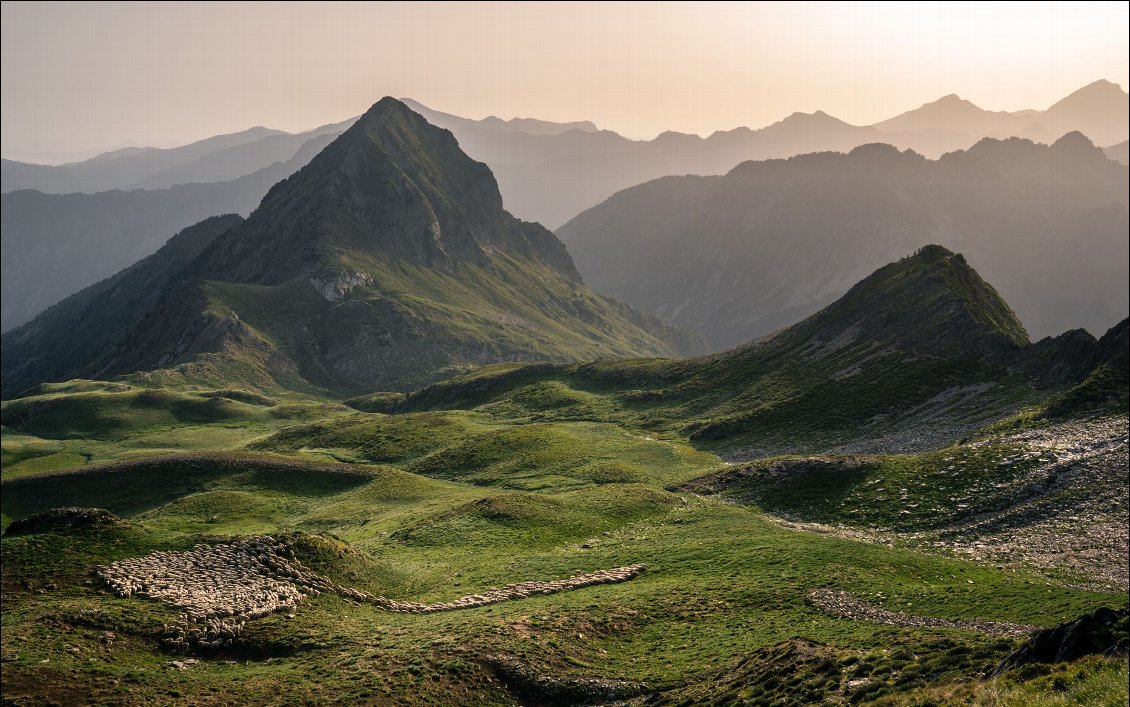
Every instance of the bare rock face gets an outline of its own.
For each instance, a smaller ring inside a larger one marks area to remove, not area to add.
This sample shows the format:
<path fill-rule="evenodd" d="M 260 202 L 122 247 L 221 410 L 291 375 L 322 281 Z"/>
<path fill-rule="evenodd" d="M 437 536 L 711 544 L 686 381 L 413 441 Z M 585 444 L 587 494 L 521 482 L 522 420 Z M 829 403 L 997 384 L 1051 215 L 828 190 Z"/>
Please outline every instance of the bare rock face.
<path fill-rule="evenodd" d="M 342 271 L 340 272 L 329 272 L 310 277 L 309 281 L 322 297 L 330 302 L 341 302 L 349 292 L 358 287 L 372 285 L 373 279 L 371 275 L 357 271 L 352 272 Z"/>
<path fill-rule="evenodd" d="M 1019 648 L 1004 659 L 993 674 L 998 675 L 1008 670 L 1027 663 L 1055 663 L 1075 660 L 1087 655 L 1100 654 L 1112 655 L 1125 654 L 1130 646 L 1127 629 L 1128 613 L 1125 608 L 1118 610 L 1102 607 L 1088 614 L 1035 634 Z"/>
<path fill-rule="evenodd" d="M 146 556 L 118 561 L 99 569 L 96 575 L 121 597 L 141 596 L 159 600 L 184 610 L 175 623 L 164 627 L 162 641 L 171 647 L 215 649 L 233 644 L 248 621 L 281 611 L 292 613 L 303 599 L 323 592 L 334 593 L 344 598 L 399 613 L 427 613 L 477 607 L 495 603 L 590 586 L 628 581 L 642 573 L 647 566 L 640 564 L 579 574 L 567 579 L 546 582 L 532 581 L 511 584 L 444 603 L 428 604 L 400 601 L 337 585 L 304 567 L 296 558 L 292 543 L 269 536 L 252 536 L 236 543 L 213 545 L 201 544 L 186 552 L 156 552 Z"/>

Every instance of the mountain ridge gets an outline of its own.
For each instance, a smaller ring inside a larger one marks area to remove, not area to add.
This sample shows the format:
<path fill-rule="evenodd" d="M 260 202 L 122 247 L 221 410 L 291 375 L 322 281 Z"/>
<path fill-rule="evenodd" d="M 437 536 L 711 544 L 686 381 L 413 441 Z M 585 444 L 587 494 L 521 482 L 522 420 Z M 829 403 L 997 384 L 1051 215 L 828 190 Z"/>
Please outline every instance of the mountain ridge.
<path fill-rule="evenodd" d="M 718 351 L 796 321 L 826 305 L 879 265 L 928 240 L 965 252 L 1014 307 L 1028 330 L 1041 337 L 1081 325 L 1099 333 L 1126 316 L 1126 239 L 1119 236 L 1127 227 L 1127 168 L 1109 160 L 1082 135 L 1068 134 L 1049 147 L 1018 138 L 982 140 L 971 148 L 933 160 L 883 144 L 863 145 L 846 154 L 817 153 L 781 160 L 747 161 L 720 177 L 667 177 L 624 190 L 558 229 L 587 283 L 596 289 L 697 333 Z"/>
<path fill-rule="evenodd" d="M 144 371 L 188 381 L 219 380 L 230 375 L 259 386 L 348 391 L 379 385 L 409 387 L 450 373 L 453 366 L 541 358 L 556 360 L 683 353 L 702 347 L 692 337 L 585 289 L 562 243 L 540 225 L 519 221 L 505 212 L 490 169 L 466 156 L 448 131 L 434 127 L 395 99 L 383 99 L 295 174 L 275 185 L 248 219 L 219 235 L 178 273 L 169 273 L 162 295 L 111 338 L 118 343 L 93 352 L 56 377 L 109 377 Z M 32 355 L 50 347 L 51 339 L 36 320 L 5 336 L 5 347 L 19 339 Z M 4 395 L 44 380 L 41 370 L 22 370 L 4 355 Z"/>

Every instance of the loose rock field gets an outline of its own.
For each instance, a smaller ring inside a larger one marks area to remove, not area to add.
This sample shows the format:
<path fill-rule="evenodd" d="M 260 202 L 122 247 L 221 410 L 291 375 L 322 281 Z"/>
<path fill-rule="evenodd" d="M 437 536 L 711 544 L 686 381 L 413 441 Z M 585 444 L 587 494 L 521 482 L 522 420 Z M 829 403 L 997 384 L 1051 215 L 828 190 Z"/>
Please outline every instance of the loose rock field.
<path fill-rule="evenodd" d="M 827 589 L 820 589 L 810 593 L 807 598 L 808 603 L 828 614 L 861 621 L 868 621 L 889 625 L 908 627 L 937 627 L 954 628 L 977 631 L 994 636 L 1018 638 L 1028 636 L 1040 627 L 1004 622 L 994 622 L 979 620 L 952 620 L 918 616 L 889 610 L 858 600 L 847 592 Z"/>

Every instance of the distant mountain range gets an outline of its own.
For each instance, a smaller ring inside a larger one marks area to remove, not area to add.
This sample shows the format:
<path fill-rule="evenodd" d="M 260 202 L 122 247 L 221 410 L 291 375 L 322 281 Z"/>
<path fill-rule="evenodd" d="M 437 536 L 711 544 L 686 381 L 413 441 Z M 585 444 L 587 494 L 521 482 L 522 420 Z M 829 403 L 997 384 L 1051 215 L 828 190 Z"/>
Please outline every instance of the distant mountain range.
<path fill-rule="evenodd" d="M 1101 79 L 1078 90 L 1043 111 L 1027 110 L 1012 112 L 987 111 L 966 100 L 952 94 L 890 119 L 876 123 L 873 127 L 885 132 L 919 132 L 956 133 L 972 137 L 1023 137 L 1048 144 L 1068 132 L 1081 132 L 1098 145 L 1108 145 L 1126 139 L 1129 118 L 1127 94 L 1116 84 Z M 917 150 L 929 155 L 930 150 Z"/>
<path fill-rule="evenodd" d="M 451 130 L 467 153 L 491 166 L 498 178 L 507 208 L 519 217 L 538 221 L 554 229 L 575 215 L 623 189 L 664 175 L 722 175 L 742 161 L 770 159 L 823 151 L 847 151 L 864 144 L 882 142 L 932 157 L 971 146 L 984 137 L 1024 137 L 1049 144 L 1067 132 L 1081 131 L 1099 145 L 1109 145 L 1128 139 L 1127 93 L 1114 83 L 1098 81 L 1068 96 L 1045 111 L 989 112 L 953 95 L 873 126 L 854 126 L 820 111 L 810 114 L 796 113 L 758 131 L 743 127 L 715 133 L 705 138 L 667 131 L 650 141 L 633 141 L 610 131 L 591 132 L 571 131 L 556 135 L 502 133 L 462 121 L 447 121 L 443 114 L 420 110 L 431 122 Z"/>
<path fill-rule="evenodd" d="M 1118 162 L 1124 165 L 1130 164 L 1130 141 L 1124 141 L 1115 145 L 1104 148 L 1104 153 L 1110 159 Z"/>
<path fill-rule="evenodd" d="M 716 351 L 771 332 L 820 309 L 869 272 L 926 240 L 963 250 L 1014 307 L 1030 331 L 1039 337 L 1081 326 L 1099 334 L 1127 315 L 1130 277 L 1128 262 L 1128 168 L 1109 160 L 1081 134 L 1071 132 L 1049 147 L 1018 138 L 982 140 L 972 147 L 932 160 L 882 144 L 861 146 L 846 154 L 825 153 L 741 164 L 722 177 L 665 177 L 621 192 L 558 229 L 589 286 L 698 334 Z"/>
<path fill-rule="evenodd" d="M 0 200 L 0 320 L 4 332 L 27 321 L 69 295 L 115 273 L 154 253 L 175 233 L 207 217 L 225 213 L 250 214 L 271 186 L 300 169 L 334 138 L 330 134 L 309 139 L 288 161 L 276 163 L 232 181 L 180 185 L 163 189 L 100 192 L 96 194 L 49 194 L 28 190 L 4 194 Z"/>
<path fill-rule="evenodd" d="M 5 159 L 0 166 L 0 191 L 7 192 L 30 189 L 50 194 L 59 194 L 80 192 L 89 194 L 111 190 L 162 189 L 184 184 L 230 181 L 278 163 L 291 161 L 303 146 L 311 140 L 326 135 L 340 134 L 350 121 L 295 134 L 259 127 L 228 135 L 221 135 L 175 148 L 127 148 L 103 154 L 78 163 L 55 166 L 29 164 Z"/>
<path fill-rule="evenodd" d="M 786 157 L 818 151 L 848 151 L 862 144 L 882 142 L 933 156 L 973 145 L 979 138 L 1017 135 L 1048 143 L 1069 130 L 1080 130 L 1101 145 L 1108 145 L 1110 158 L 1126 162 L 1127 94 L 1114 84 L 1098 80 L 1042 111 L 990 112 L 952 95 L 872 126 L 854 126 L 819 111 L 812 114 L 797 113 L 759 130 L 744 128 L 717 132 L 706 138 L 667 131 L 651 141 L 633 141 L 586 121 L 559 123 L 530 119 L 468 119 L 433 110 L 405 98 L 405 102 L 435 125 L 451 130 L 466 153 L 492 167 L 507 210 L 521 218 L 557 227 L 620 190 L 666 175 L 722 175 L 744 160 Z M 83 199 L 55 200 L 7 193 L 3 196 L 5 256 L 26 247 L 40 253 L 41 267 L 4 267 L 3 331 L 21 324 L 55 301 L 153 252 L 170 235 L 204 217 L 231 212 L 247 214 L 265 192 L 266 170 L 277 179 L 298 169 L 316 154 L 303 145 L 324 144 L 350 126 L 352 119 L 295 135 L 260 127 L 171 149 L 125 148 L 70 165 L 44 166 L 4 160 L 0 168 L 0 185 L 4 192 L 33 189 L 46 193 L 95 192 Z M 107 190 L 128 189 L 163 190 L 175 185 L 207 184 L 228 184 L 215 188 L 178 188 L 159 195 L 132 193 L 129 197 Z M 92 243 L 104 243 L 105 253 L 92 251 Z"/>
<path fill-rule="evenodd" d="M 466 156 L 448 131 L 434 127 L 399 101 L 386 97 L 295 174 L 277 183 L 245 222 L 236 216 L 206 221 L 178 235 L 152 257 L 59 303 L 32 321 L 3 335 L 3 394 L 5 398 L 41 381 L 85 376 L 100 377 L 163 369 L 154 375 L 193 381 L 240 381 L 257 386 L 347 392 L 413 387 L 470 365 L 519 360 L 563 360 L 685 354 L 703 350 L 696 338 L 585 289 L 563 244 L 541 225 L 519 221 L 506 212 L 490 169 Z"/>

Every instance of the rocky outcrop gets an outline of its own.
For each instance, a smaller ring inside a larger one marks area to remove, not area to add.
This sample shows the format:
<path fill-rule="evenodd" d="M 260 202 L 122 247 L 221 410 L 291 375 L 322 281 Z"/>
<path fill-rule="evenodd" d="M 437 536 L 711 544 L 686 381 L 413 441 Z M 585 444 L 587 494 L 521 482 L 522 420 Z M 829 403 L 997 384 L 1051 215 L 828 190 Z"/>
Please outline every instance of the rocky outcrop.
<path fill-rule="evenodd" d="M 24 518 L 13 521 L 4 532 L 4 536 L 84 528 L 111 527 L 126 524 L 123 520 L 109 511 L 103 509 L 70 507 L 71 508 L 56 508 Z"/>
<path fill-rule="evenodd" d="M 1003 660 L 992 675 L 997 675 L 1026 663 L 1056 663 L 1075 660 L 1084 656 L 1097 654 L 1114 655 L 1124 655 L 1130 647 L 1127 627 L 1128 611 L 1124 608 L 1119 610 L 1103 607 L 1076 619 L 1039 632 L 1032 636 L 1019 648 Z"/>
<path fill-rule="evenodd" d="M 357 271 L 351 272 L 343 271 L 339 272 L 329 272 L 314 276 L 309 279 L 310 283 L 325 300 L 332 302 L 341 302 L 349 292 L 356 288 L 373 284 L 373 276 Z"/>
<path fill-rule="evenodd" d="M 426 613 L 472 608 L 514 599 L 630 580 L 646 569 L 640 564 L 580 574 L 564 580 L 520 582 L 442 603 L 429 604 L 400 601 L 341 586 L 305 568 L 295 555 L 294 543 L 269 536 L 254 536 L 235 543 L 212 545 L 201 544 L 186 552 L 157 552 L 142 557 L 120 560 L 97 570 L 96 575 L 121 597 L 141 596 L 159 600 L 184 610 L 175 623 L 165 626 L 161 640 L 170 647 L 216 649 L 232 644 L 240 635 L 248 621 L 282 611 L 292 613 L 307 596 L 329 593 L 398 613 Z"/>

